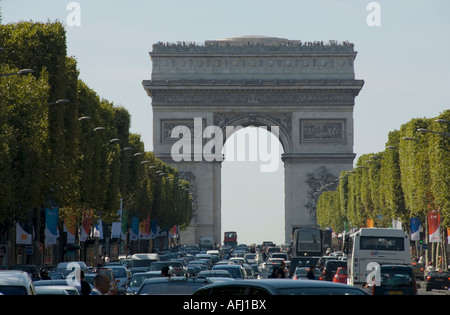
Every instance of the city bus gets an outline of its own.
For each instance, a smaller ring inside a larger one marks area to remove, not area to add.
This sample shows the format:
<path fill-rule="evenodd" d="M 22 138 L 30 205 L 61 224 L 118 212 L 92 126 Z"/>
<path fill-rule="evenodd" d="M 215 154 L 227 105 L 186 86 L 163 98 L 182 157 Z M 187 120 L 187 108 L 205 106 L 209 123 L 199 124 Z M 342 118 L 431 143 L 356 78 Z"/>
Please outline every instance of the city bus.
<path fill-rule="evenodd" d="M 237 232 L 233 231 L 227 231 L 229 232 L 224 232 L 224 245 L 228 245 L 234 248 L 238 244 L 237 241 Z"/>
<path fill-rule="evenodd" d="M 400 229 L 384 228 L 361 228 L 360 230 L 352 234 L 345 236 L 344 245 L 344 252 L 347 256 L 347 272 L 348 276 L 347 281 L 348 285 L 361 285 L 370 284 L 376 275 L 379 266 L 386 264 L 408 265 L 411 263 L 410 248 L 410 239 L 408 235 Z"/>
<path fill-rule="evenodd" d="M 315 227 L 307 227 L 303 227 L 295 228 L 293 232 L 292 255 L 295 256 L 322 256 L 322 232 L 319 228 Z"/>

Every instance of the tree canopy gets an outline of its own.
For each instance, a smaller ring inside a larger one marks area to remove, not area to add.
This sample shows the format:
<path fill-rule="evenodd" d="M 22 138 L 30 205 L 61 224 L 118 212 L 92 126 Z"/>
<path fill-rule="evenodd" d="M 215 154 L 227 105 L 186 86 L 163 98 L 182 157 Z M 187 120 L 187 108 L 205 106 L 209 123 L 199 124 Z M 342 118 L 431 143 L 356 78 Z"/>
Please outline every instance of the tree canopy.
<path fill-rule="evenodd" d="M 30 209 L 53 204 L 59 205 L 61 221 L 68 216 L 74 216 L 80 221 L 85 210 L 93 211 L 97 218 L 109 223 L 117 221 L 117 212 L 123 199 L 127 211 L 141 218 L 149 217 L 163 228 L 168 229 L 175 225 L 187 226 L 190 221 L 192 199 L 188 192 L 189 183 L 179 178 L 177 170 L 159 160 L 150 152 L 145 152 L 143 143 L 138 135 L 130 133 L 131 117 L 126 109 L 100 97 L 80 79 L 76 59 L 67 56 L 65 29 L 60 22 L 37 23 L 33 22 L 21 22 L 0 26 L 0 70 L 2 74 L 16 73 L 22 69 L 34 69 L 33 74 L 1 76 L 0 81 L 0 152 L 0 225 L 4 231 L 17 221 L 29 219 Z M 169 178 L 158 176 L 156 170 L 164 171 Z"/>

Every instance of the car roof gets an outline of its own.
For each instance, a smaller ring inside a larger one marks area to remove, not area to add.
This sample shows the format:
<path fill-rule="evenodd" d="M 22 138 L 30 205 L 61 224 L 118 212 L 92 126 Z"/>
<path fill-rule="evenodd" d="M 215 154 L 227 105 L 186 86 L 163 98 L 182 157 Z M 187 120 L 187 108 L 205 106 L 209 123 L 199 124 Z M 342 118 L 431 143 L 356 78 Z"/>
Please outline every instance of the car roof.
<path fill-rule="evenodd" d="M 53 279 L 51 280 L 39 280 L 34 282 L 34 286 L 48 286 L 63 285 L 67 285 L 69 280 L 70 279 Z"/>
<path fill-rule="evenodd" d="M 36 291 L 38 294 L 47 293 L 55 293 L 59 291 L 62 293 L 62 291 L 67 291 L 67 290 L 71 291 L 75 291 L 78 292 L 78 290 L 74 287 L 66 285 L 51 285 L 47 286 L 38 286 L 36 287 Z"/>
<path fill-rule="evenodd" d="M 262 287 L 267 289 L 273 291 L 280 289 L 293 288 L 346 288 L 357 289 L 353 287 L 345 284 L 326 281 L 307 280 L 299 281 L 294 281 L 290 279 L 247 279 L 243 280 L 234 280 L 231 284 L 235 286 L 238 285 L 242 285 Z M 216 286 L 225 286 L 231 283 L 217 283 L 209 285 L 209 287 Z"/>
<path fill-rule="evenodd" d="M 58 263 L 57 267 L 55 268 L 60 268 L 62 266 L 66 266 L 71 263 L 78 263 L 79 265 L 86 266 L 86 263 L 83 261 L 72 261 L 68 262 L 62 262 Z"/>
<path fill-rule="evenodd" d="M 106 266 L 99 269 L 112 269 L 116 268 L 127 269 L 127 267 L 121 264 L 120 265 L 118 264 L 111 265 L 107 264 L 109 265 L 104 265 Z"/>
<path fill-rule="evenodd" d="M 222 264 L 218 265 L 214 265 L 212 270 L 221 269 L 233 268 L 234 269 L 238 268 L 242 268 L 242 266 L 237 264 Z"/>
<path fill-rule="evenodd" d="M 31 281 L 31 279 L 28 273 L 24 271 L 20 270 L 0 270 L 0 285 L 18 285 L 27 286 Z"/>
<path fill-rule="evenodd" d="M 382 264 L 381 267 L 381 269 L 390 269 L 388 268 L 395 269 L 405 269 L 412 270 L 412 267 L 408 265 L 394 265 Z"/>
<path fill-rule="evenodd" d="M 214 269 L 212 270 L 204 270 L 200 272 L 199 272 L 198 276 L 204 275 L 206 274 L 210 275 L 211 274 L 217 274 L 215 275 L 221 274 L 225 275 L 229 275 L 231 274 L 227 271 L 223 269 Z"/>
<path fill-rule="evenodd" d="M 206 280 L 203 278 L 198 278 L 180 277 L 176 276 L 178 277 L 174 277 L 168 278 L 170 277 L 165 277 L 147 278 L 142 284 L 142 285 L 147 284 L 158 284 L 170 282 L 184 282 L 188 283 L 195 282 L 203 282 Z"/>
<path fill-rule="evenodd" d="M 161 274 L 161 271 L 147 271 L 145 272 L 137 272 L 132 275 L 133 278 L 133 276 L 146 275 L 150 275 Z"/>

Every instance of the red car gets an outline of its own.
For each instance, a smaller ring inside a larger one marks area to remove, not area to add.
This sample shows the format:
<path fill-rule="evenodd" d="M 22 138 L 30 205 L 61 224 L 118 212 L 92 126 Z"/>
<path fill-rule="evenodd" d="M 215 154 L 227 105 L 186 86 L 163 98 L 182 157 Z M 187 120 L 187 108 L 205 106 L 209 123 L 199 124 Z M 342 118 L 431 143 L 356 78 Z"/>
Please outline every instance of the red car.
<path fill-rule="evenodd" d="M 335 282 L 347 284 L 347 268 L 345 267 L 338 267 L 336 273 L 333 278 L 333 282 Z"/>

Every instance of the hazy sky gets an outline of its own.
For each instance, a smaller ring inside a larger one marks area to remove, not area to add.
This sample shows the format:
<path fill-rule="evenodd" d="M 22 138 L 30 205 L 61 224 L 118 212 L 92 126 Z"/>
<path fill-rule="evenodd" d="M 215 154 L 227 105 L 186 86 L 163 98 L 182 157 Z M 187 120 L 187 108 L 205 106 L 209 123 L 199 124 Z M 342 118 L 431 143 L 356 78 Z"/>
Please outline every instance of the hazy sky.
<path fill-rule="evenodd" d="M 353 43 L 358 54 L 355 61 L 356 79 L 362 79 L 366 82 L 356 101 L 354 112 L 354 152 L 358 155 L 384 150 L 388 132 L 399 128 L 403 124 L 416 117 L 434 117 L 450 107 L 449 93 L 450 83 L 450 40 L 450 1 L 446 0 L 393 0 L 376 1 L 379 7 L 380 26 L 368 26 L 367 17 L 373 11 L 367 10 L 368 0 L 190 0 L 79 0 L 80 19 L 70 19 L 70 23 L 80 24 L 66 27 L 68 54 L 77 58 L 81 79 L 102 97 L 126 108 L 132 116 L 132 132 L 141 134 L 147 150 L 152 150 L 152 114 L 151 101 L 142 87 L 142 80 L 151 78 L 151 61 L 148 54 L 156 42 L 196 41 L 200 43 L 209 40 L 247 35 L 262 35 L 306 41 L 348 40 Z M 278 172 L 261 174 L 258 163 L 224 162 L 222 166 L 222 230 L 237 230 L 239 242 L 249 243 L 270 240 L 280 243 L 284 241 L 284 169 L 281 161 Z M 1 0 L 3 23 L 26 21 L 59 21 L 66 23 L 70 12 L 66 8 L 72 1 L 64 0 Z"/>

